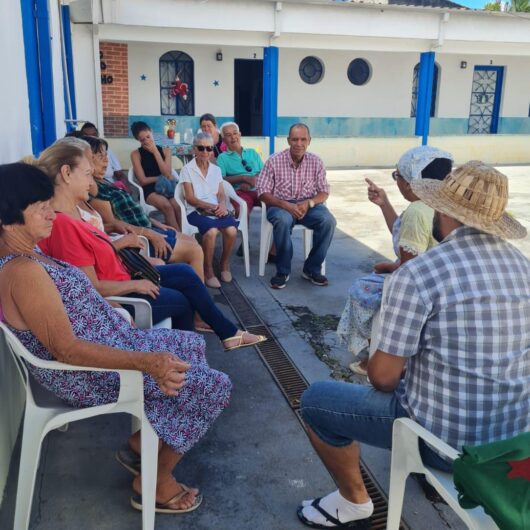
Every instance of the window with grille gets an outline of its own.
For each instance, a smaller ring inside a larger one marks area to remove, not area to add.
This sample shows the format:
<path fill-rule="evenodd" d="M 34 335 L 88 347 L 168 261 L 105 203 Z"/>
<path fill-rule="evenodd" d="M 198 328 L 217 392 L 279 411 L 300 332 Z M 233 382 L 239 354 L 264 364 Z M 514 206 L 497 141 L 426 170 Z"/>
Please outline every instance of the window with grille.
<path fill-rule="evenodd" d="M 161 115 L 194 116 L 194 64 L 192 58 L 186 53 L 179 51 L 170 51 L 161 56 L 159 60 Z M 184 84 L 187 85 L 187 90 L 182 89 Z"/>
<path fill-rule="evenodd" d="M 414 67 L 413 76 L 412 94 L 411 105 L 411 110 L 410 117 L 416 117 L 417 107 L 418 92 L 419 82 L 419 75 L 420 65 L 419 63 Z M 439 66 L 434 62 L 433 80 L 431 100 L 430 117 L 434 117 L 435 115 L 436 104 L 438 83 L 439 75 Z"/>

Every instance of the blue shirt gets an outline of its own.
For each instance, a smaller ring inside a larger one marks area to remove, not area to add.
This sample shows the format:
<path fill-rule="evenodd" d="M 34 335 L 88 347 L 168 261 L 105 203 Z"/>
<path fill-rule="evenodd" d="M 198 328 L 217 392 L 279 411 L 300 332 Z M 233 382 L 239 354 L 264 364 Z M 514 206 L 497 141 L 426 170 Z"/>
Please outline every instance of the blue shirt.
<path fill-rule="evenodd" d="M 227 151 L 219 155 L 217 159 L 217 164 L 221 170 L 222 177 L 238 175 L 253 176 L 258 174 L 263 167 L 263 163 L 259 154 L 252 148 L 243 148 L 241 155 L 239 153 L 232 151 Z M 237 189 L 241 186 L 238 182 L 232 186 Z M 251 191 L 254 191 L 256 188 L 252 186 Z"/>

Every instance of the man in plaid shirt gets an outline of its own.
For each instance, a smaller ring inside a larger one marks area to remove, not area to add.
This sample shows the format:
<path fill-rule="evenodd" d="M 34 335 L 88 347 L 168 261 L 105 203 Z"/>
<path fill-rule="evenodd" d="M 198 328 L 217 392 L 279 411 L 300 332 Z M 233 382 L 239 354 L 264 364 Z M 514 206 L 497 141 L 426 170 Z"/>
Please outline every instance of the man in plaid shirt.
<path fill-rule="evenodd" d="M 304 502 L 298 509 L 299 520 L 310 526 L 321 528 L 344 526 L 356 520 L 361 529 L 374 510 L 360 473 L 358 441 L 386 449 L 391 448 L 393 420 L 400 417 L 410 417 L 458 451 L 465 445 L 479 445 L 513 437 L 528 430 L 530 415 L 530 261 L 504 239 L 524 238 L 527 230 L 506 212 L 508 182 L 505 176 L 481 162 L 470 162 L 451 172 L 442 182 L 421 178 L 411 184 L 414 194 L 435 210 L 433 235 L 441 244 L 401 266 L 390 278 L 381 306 L 381 337 L 376 351 L 367 365 L 371 386 L 324 381 L 314 384 L 303 394 L 301 408 L 313 445 L 337 481 L 340 489 L 322 498 Z M 426 465 L 449 471 L 452 464 L 421 442 L 420 453 Z"/>
<path fill-rule="evenodd" d="M 336 221 L 325 205 L 330 190 L 322 160 L 316 155 L 306 152 L 311 140 L 309 129 L 305 124 L 298 123 L 290 127 L 288 138 L 289 148 L 270 157 L 265 164 L 257 179 L 257 190 L 259 199 L 267 204 L 267 218 L 273 226 L 273 238 L 276 249 L 276 263 L 277 273 L 271 280 L 271 287 L 277 289 L 284 288 L 289 279 L 293 250 L 291 235 L 293 226 L 299 223 L 313 230 L 313 246 L 304 264 L 302 277 L 319 286 L 328 286 L 328 280 L 320 271 L 334 233 Z"/>

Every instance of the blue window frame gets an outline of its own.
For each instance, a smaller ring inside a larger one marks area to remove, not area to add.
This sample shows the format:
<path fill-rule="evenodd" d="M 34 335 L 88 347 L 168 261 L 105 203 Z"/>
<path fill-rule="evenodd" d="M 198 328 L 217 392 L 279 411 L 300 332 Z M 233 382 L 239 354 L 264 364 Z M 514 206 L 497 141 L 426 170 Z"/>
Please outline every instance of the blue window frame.
<path fill-rule="evenodd" d="M 161 56 L 159 61 L 160 85 L 161 115 L 194 116 L 194 63 L 192 58 L 186 53 L 179 51 L 170 51 Z M 173 95 L 173 90 L 178 76 L 179 83 L 187 83 L 187 92 L 185 96 L 182 94 Z"/>
<path fill-rule="evenodd" d="M 413 72 L 413 79 L 410 117 L 415 118 L 417 115 L 418 90 L 419 88 L 419 79 L 420 63 L 415 65 Z M 435 116 L 436 107 L 437 93 L 439 81 L 439 68 L 438 64 L 434 63 L 433 78 L 431 101 L 430 114 L 430 118 Z"/>

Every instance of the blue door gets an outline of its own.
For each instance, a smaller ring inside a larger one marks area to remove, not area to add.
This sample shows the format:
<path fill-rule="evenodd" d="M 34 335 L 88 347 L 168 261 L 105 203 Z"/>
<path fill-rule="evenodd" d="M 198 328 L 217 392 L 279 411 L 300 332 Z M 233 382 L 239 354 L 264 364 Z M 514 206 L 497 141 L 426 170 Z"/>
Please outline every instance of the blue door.
<path fill-rule="evenodd" d="M 473 78 L 468 127 L 468 134 L 497 134 L 504 67 L 498 66 L 475 66 Z"/>

